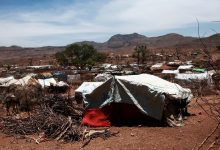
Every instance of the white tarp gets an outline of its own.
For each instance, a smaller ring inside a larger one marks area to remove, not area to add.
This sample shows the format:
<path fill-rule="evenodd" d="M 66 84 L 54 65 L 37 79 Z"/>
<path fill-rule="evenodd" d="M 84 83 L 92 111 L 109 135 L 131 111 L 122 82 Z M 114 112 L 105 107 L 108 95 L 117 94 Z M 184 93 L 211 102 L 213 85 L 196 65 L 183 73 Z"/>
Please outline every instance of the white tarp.
<path fill-rule="evenodd" d="M 152 70 L 156 70 L 161 68 L 163 64 L 164 63 L 158 63 L 154 65 L 152 65 L 150 69 Z"/>
<path fill-rule="evenodd" d="M 76 81 L 79 81 L 81 77 L 80 74 L 76 74 L 74 75 L 67 75 L 67 81 L 68 83 L 72 83 Z"/>
<path fill-rule="evenodd" d="M 30 79 L 32 79 L 32 77 L 36 74 L 29 74 L 24 77 L 20 79 L 14 79 L 14 77 L 12 78 L 11 76 L 11 80 L 10 80 L 7 82 L 6 82 L 0 86 L 7 86 L 5 87 L 12 85 L 12 84 L 19 85 L 23 85 L 21 86 L 27 85 Z"/>
<path fill-rule="evenodd" d="M 206 80 L 211 79 L 211 75 L 207 74 L 209 73 L 207 72 L 203 73 L 186 73 L 176 74 L 175 78 L 181 80 L 190 80 L 188 81 L 193 80 Z"/>
<path fill-rule="evenodd" d="M 3 84 L 4 84 L 10 81 L 11 80 L 13 80 L 15 78 L 12 76 L 4 78 L 0 78 L 0 85 Z"/>
<path fill-rule="evenodd" d="M 50 78 L 46 79 L 38 79 L 38 81 L 42 87 L 42 88 L 52 86 L 50 85 L 54 85 L 54 87 L 57 83 L 55 79 L 53 78 Z"/>
<path fill-rule="evenodd" d="M 57 83 L 56 86 L 61 87 L 66 86 L 70 86 L 68 84 L 63 81 L 61 81 Z"/>
<path fill-rule="evenodd" d="M 104 73 L 102 74 L 98 74 L 94 79 L 95 82 L 104 82 L 113 77 L 112 76 L 111 74 Z"/>
<path fill-rule="evenodd" d="M 104 69 L 108 69 L 113 65 L 111 64 L 105 63 L 107 64 L 102 64 L 102 66 Z"/>
<path fill-rule="evenodd" d="M 110 68 L 114 70 L 119 68 L 118 67 L 117 65 L 116 65 L 112 65 Z"/>
<path fill-rule="evenodd" d="M 187 66 L 188 65 L 192 65 L 192 61 L 186 61 Z"/>
<path fill-rule="evenodd" d="M 185 99 L 188 103 L 191 100 L 192 96 L 191 90 L 183 88 L 177 84 L 169 82 L 158 77 L 152 75 L 146 74 L 142 74 L 138 75 L 116 76 L 110 79 L 104 83 L 90 91 L 85 94 L 84 98 L 84 102 L 87 108 L 100 108 L 108 105 L 113 102 L 118 103 L 125 103 L 132 104 L 136 105 L 139 110 L 143 113 L 147 115 L 156 119 L 161 120 L 162 118 L 165 103 L 165 99 L 168 98 L 174 100 L 181 100 Z"/>
<path fill-rule="evenodd" d="M 92 93 L 94 89 L 95 89 L 104 83 L 105 82 L 84 82 L 74 91 L 80 93 L 83 95 Z"/>
<path fill-rule="evenodd" d="M 179 72 L 179 70 L 163 70 L 162 73 L 165 74 L 178 74 Z"/>
<path fill-rule="evenodd" d="M 42 65 L 40 66 L 27 66 L 27 68 L 32 69 L 47 69 L 52 67 L 52 65 Z"/>
<path fill-rule="evenodd" d="M 168 62 L 168 65 L 181 65 L 182 63 L 183 62 L 177 60 L 173 62 Z"/>
<path fill-rule="evenodd" d="M 193 67 L 193 65 L 182 65 L 180 66 L 179 66 L 177 70 L 186 70 L 194 68 Z"/>
<path fill-rule="evenodd" d="M 70 86 L 68 84 L 62 81 L 58 82 L 53 78 L 50 78 L 46 79 L 38 79 L 38 81 L 42 88 L 48 87 L 51 86 L 51 85 L 60 87 L 65 86 Z"/>

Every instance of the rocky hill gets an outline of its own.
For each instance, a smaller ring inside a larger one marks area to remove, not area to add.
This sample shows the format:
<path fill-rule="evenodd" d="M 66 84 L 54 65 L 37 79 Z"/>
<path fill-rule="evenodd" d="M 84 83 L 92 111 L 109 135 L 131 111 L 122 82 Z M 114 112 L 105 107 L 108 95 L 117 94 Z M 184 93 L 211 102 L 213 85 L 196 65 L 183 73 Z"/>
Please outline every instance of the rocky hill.
<path fill-rule="evenodd" d="M 92 41 L 88 41 L 78 42 L 76 43 L 83 44 L 89 44 L 94 46 L 97 50 L 102 51 L 116 51 L 118 52 L 123 51 L 127 51 L 129 52 L 133 50 L 136 45 L 140 44 L 144 44 L 153 49 L 167 48 L 170 49 L 178 47 L 187 48 L 197 48 L 202 47 L 202 45 L 200 39 L 194 37 L 187 37 L 177 34 L 173 33 L 161 36 L 155 37 L 147 37 L 143 35 L 141 35 L 137 33 L 132 33 L 134 34 L 124 34 L 126 35 L 118 34 L 113 36 L 107 41 L 103 43 L 99 43 Z M 0 59 L 4 59 L 20 57 L 29 57 L 42 56 L 47 55 L 54 54 L 59 51 L 63 51 L 65 48 L 65 46 L 56 47 L 52 46 L 41 47 L 35 48 L 24 48 L 17 46 L 12 46 L 10 47 L 0 47 Z M 220 34 L 216 34 L 211 36 L 207 37 L 201 39 L 208 47 L 215 47 L 220 44 Z"/>
<path fill-rule="evenodd" d="M 140 44 L 144 44 L 148 46 L 150 48 L 156 49 L 161 48 L 173 48 L 178 47 L 197 48 L 202 47 L 201 41 L 198 38 L 194 37 L 187 37 L 177 34 L 173 33 L 161 36 L 155 37 L 146 37 L 146 36 L 135 33 L 131 34 L 125 34 L 127 35 L 118 34 L 113 36 L 107 41 L 103 43 L 89 42 L 90 41 L 78 42 L 81 43 L 85 43 L 93 45 L 96 49 L 101 50 L 111 50 L 115 51 L 126 50 L 132 50 L 136 45 Z M 220 45 L 220 34 L 216 34 L 209 37 L 204 38 L 200 39 L 208 46 L 211 47 L 215 47 L 216 45 Z"/>

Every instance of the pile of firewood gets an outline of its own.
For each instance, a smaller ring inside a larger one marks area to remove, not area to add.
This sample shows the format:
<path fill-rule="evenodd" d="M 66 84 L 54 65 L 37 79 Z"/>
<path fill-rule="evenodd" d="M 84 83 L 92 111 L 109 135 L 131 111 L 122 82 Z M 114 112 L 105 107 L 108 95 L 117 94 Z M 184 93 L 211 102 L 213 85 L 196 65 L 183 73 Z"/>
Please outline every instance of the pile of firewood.
<path fill-rule="evenodd" d="M 25 118 L 14 116 L 8 116 L 1 119 L 1 131 L 7 135 L 24 138 L 29 138 L 33 139 L 37 143 L 47 140 L 54 140 L 66 142 L 85 141 L 83 145 L 87 145 L 90 140 L 97 137 L 101 137 L 104 139 L 114 135 L 108 130 L 98 131 L 94 131 L 90 132 L 87 127 L 81 125 L 82 116 L 84 109 L 76 104 L 71 100 L 67 98 L 51 95 L 44 97 L 41 102 L 40 106 L 36 108 Z"/>

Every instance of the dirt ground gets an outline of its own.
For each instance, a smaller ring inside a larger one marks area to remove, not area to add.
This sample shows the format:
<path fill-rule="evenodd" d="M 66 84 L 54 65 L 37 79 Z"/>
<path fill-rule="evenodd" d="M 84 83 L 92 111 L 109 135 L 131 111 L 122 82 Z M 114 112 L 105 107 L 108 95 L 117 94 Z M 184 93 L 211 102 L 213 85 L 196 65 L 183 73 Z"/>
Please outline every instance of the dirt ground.
<path fill-rule="evenodd" d="M 195 102 L 194 98 L 189 107 L 189 111 L 192 115 L 185 121 L 185 125 L 182 127 L 173 127 L 175 128 L 167 127 L 159 127 L 137 126 L 129 127 L 125 126 L 121 127 L 111 127 L 110 130 L 114 132 L 119 131 L 119 134 L 115 137 L 111 137 L 106 140 L 99 138 L 93 140 L 86 146 L 82 149 L 90 150 L 109 149 L 107 150 L 116 149 L 136 149 L 140 150 L 149 149 L 155 150 L 156 149 L 160 149 L 164 150 L 171 149 L 176 149 L 180 150 L 184 149 L 188 150 L 189 149 L 197 148 L 202 142 L 212 131 L 216 127 L 217 123 L 211 116 L 207 115 L 203 109 Z M 8 137 L 0 132 L 0 149 L 3 150 L 45 150 L 80 149 L 82 142 L 71 143 L 65 144 L 61 142 L 50 141 L 44 142 L 37 144 L 32 140 L 28 139 L 16 139 L 12 137 Z M 202 149 L 220 149 L 220 129 L 218 129 L 205 143 Z M 220 106 L 220 96 L 210 96 L 206 98 L 212 103 L 216 105 Z M 207 105 L 202 104 L 203 107 Z M 207 110 L 208 112 L 208 107 L 205 107 Z M 211 144 L 214 147 L 210 147 Z"/>

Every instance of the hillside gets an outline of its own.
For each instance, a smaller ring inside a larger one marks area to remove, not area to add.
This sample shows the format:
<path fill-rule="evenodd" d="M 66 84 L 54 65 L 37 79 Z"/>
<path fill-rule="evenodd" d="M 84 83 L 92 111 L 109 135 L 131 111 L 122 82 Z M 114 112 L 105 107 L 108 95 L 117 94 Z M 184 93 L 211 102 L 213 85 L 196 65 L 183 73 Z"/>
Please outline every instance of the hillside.
<path fill-rule="evenodd" d="M 83 44 L 89 44 L 94 46 L 97 50 L 102 51 L 112 51 L 123 52 L 121 51 L 131 52 L 137 44 L 144 44 L 148 46 L 149 48 L 154 49 L 159 49 L 163 48 L 168 49 L 173 49 L 177 47 L 182 48 L 190 48 L 190 49 L 203 47 L 199 39 L 194 37 L 187 37 L 177 34 L 173 33 L 161 36 L 155 37 L 147 37 L 143 35 L 141 35 L 137 33 L 132 33 L 134 34 L 127 34 L 123 35 L 121 34 L 117 34 L 113 36 L 107 41 L 103 43 L 99 43 L 92 41 L 88 41 L 78 42 L 76 43 Z M 0 60 L 4 60 L 20 58 L 41 57 L 54 54 L 59 51 L 63 51 L 65 48 L 65 46 L 56 47 L 54 46 L 50 46 L 34 48 L 24 48 L 17 46 L 6 47 L 2 46 L 4 47 L 0 47 L 0 53 L 1 51 Z M 209 37 L 203 38 L 202 37 L 202 41 L 209 47 L 215 47 L 220 44 L 220 34 L 216 34 Z"/>

